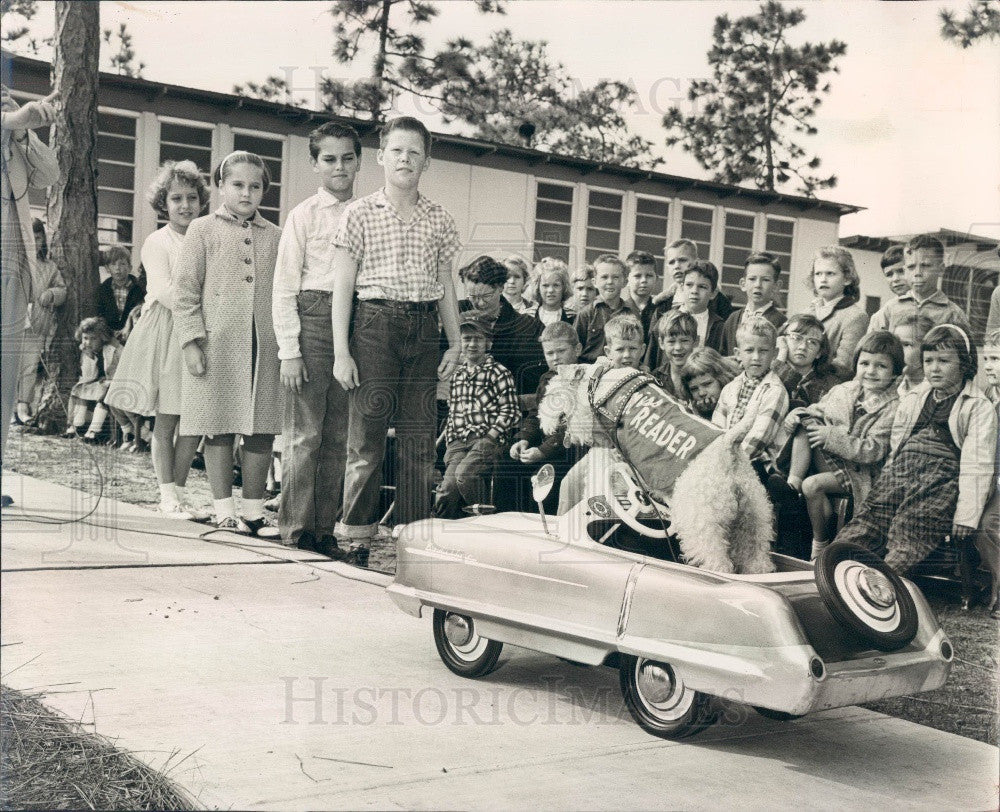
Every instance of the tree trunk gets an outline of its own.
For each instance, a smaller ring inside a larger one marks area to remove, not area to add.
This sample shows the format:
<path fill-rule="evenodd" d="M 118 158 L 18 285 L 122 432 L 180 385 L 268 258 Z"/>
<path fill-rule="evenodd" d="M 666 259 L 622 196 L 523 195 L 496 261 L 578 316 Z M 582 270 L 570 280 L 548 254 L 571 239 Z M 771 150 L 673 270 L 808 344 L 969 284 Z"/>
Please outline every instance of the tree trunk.
<path fill-rule="evenodd" d="M 60 168 L 60 180 L 51 187 L 47 201 L 47 221 L 52 230 L 51 255 L 63 274 L 69 295 L 62 311 L 55 341 L 59 360 L 59 390 L 66 394 L 78 377 L 79 353 L 73 334 L 81 319 L 96 312 L 95 298 L 99 277 L 96 171 L 97 101 L 100 38 L 99 3 L 56 0 L 55 9 L 53 89 L 60 94 L 51 140 Z"/>

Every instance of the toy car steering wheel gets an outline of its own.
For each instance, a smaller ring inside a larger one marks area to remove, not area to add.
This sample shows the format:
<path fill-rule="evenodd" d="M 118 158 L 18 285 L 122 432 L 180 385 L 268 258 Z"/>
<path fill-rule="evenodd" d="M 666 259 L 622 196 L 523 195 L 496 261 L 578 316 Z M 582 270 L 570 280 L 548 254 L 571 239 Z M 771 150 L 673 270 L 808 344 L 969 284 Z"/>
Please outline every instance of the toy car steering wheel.
<path fill-rule="evenodd" d="M 645 525 L 639 519 L 650 519 L 655 520 L 669 515 L 669 509 L 665 506 L 651 501 L 637 481 L 629 465 L 622 460 L 611 464 L 605 470 L 604 489 L 607 503 L 618 518 L 638 533 L 651 538 L 664 539 L 668 537 L 668 533 L 662 526 L 658 528 Z"/>

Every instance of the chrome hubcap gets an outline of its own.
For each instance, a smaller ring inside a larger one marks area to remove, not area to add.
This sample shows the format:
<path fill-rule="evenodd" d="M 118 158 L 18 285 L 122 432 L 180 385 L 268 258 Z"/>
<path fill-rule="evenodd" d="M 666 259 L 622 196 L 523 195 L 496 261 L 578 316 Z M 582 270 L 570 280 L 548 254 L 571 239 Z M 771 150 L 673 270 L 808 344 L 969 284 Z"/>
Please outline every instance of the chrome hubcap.
<path fill-rule="evenodd" d="M 638 696 L 643 706 L 658 719 L 665 722 L 676 721 L 685 715 L 690 709 L 695 699 L 695 692 L 685 687 L 682 681 L 670 665 L 647 660 L 639 660 L 636 665 L 635 679 Z"/>
<path fill-rule="evenodd" d="M 471 622 L 466 618 L 462 616 L 449 613 L 445 619 L 445 634 L 448 640 L 453 646 L 462 647 L 469 643 L 473 635 Z"/>
<path fill-rule="evenodd" d="M 881 608 L 891 607 L 895 601 L 895 591 L 890 581 L 880 572 L 871 567 L 861 572 L 858 582 L 859 591 L 872 603 Z"/>

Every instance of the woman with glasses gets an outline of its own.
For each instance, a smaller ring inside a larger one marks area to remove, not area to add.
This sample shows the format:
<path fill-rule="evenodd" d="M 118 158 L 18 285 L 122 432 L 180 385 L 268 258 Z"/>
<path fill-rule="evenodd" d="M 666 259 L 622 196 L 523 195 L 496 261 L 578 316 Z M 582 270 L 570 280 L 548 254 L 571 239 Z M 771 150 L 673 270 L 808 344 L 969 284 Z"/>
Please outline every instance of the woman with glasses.
<path fill-rule="evenodd" d="M 459 311 L 475 308 L 492 322 L 493 336 L 491 354 L 495 361 L 509 370 L 514 378 L 518 396 L 534 394 L 540 377 L 546 368 L 539 340 L 542 324 L 530 316 L 516 312 L 503 293 L 509 270 L 503 264 L 488 256 L 480 256 L 458 272 L 465 289 L 466 298 L 459 301 Z"/>

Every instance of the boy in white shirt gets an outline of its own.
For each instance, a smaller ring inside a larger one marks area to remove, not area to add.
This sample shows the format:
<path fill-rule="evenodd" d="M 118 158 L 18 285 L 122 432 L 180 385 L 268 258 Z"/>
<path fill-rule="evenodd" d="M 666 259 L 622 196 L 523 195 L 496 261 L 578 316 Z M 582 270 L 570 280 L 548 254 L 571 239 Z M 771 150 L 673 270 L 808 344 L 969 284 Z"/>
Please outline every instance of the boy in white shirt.
<path fill-rule="evenodd" d="M 332 375 L 334 361 L 331 304 L 333 287 L 332 256 L 334 241 L 344 209 L 354 198 L 354 181 L 360 165 L 361 142 L 353 128 L 328 121 L 310 134 L 309 145 L 312 167 L 322 182 L 316 194 L 289 212 L 281 237 L 274 279 L 272 311 L 279 352 L 281 381 L 286 390 L 283 439 L 282 490 L 278 521 L 283 543 L 339 557 L 334 529 L 341 498 L 346 460 L 348 394 Z"/>

